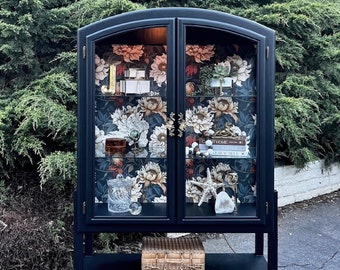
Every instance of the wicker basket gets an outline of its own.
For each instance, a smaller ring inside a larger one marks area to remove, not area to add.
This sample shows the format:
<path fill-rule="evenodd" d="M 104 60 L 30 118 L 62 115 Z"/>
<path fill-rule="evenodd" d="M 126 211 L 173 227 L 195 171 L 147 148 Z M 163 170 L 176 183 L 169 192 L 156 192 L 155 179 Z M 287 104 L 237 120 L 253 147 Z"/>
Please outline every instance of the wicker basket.
<path fill-rule="evenodd" d="M 187 238 L 181 238 L 151 237 L 144 237 L 142 244 L 142 270 L 205 270 L 205 252 L 201 241 L 197 237 Z"/>

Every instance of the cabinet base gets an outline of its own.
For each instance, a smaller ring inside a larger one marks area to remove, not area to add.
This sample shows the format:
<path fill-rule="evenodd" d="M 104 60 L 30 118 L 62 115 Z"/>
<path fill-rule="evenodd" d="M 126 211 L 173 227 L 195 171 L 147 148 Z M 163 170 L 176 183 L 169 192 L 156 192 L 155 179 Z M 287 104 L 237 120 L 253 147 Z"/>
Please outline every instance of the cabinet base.
<path fill-rule="evenodd" d="M 268 268 L 266 259 L 262 256 L 251 254 L 213 254 L 207 253 L 206 256 L 205 270 L 223 270 L 227 269 L 240 270 L 264 270 Z M 141 270 L 141 254 L 96 254 L 89 256 L 85 256 L 83 268 L 85 270 L 105 270 L 118 269 Z"/>

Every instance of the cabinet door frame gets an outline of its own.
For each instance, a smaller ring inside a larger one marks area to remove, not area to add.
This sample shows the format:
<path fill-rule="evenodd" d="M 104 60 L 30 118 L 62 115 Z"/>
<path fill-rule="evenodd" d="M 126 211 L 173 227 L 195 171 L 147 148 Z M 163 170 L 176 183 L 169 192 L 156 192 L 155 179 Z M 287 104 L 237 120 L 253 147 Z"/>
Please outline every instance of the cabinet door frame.
<path fill-rule="evenodd" d="M 274 102 L 273 104 L 274 96 L 274 36 L 272 31 L 265 28 L 260 32 L 254 31 L 250 26 L 254 24 L 239 18 L 231 17 L 231 21 L 217 21 L 202 17 L 200 18 L 178 18 L 177 31 L 180 42 L 177 43 L 178 83 L 177 88 L 179 92 L 177 100 L 178 113 L 183 113 L 185 116 L 185 102 L 186 98 L 185 91 L 185 83 L 183 74 L 185 73 L 185 59 L 186 31 L 187 27 L 204 27 L 231 33 L 256 43 L 257 47 L 256 86 L 257 90 L 256 105 L 257 116 L 256 135 L 256 181 L 257 189 L 256 216 L 242 216 L 236 217 L 232 216 L 228 217 L 224 216 L 206 217 L 202 216 L 194 217 L 187 217 L 185 211 L 185 182 L 185 139 L 179 140 L 177 157 L 178 163 L 177 176 L 178 186 L 179 206 L 177 210 L 180 224 L 214 224 L 214 226 L 235 226 L 232 224 L 240 224 L 244 225 L 249 224 L 263 226 L 267 225 L 271 227 L 271 220 L 268 216 L 270 210 L 269 209 L 273 204 L 274 160 Z"/>
<path fill-rule="evenodd" d="M 78 212 L 78 216 L 85 227 L 88 225 L 96 225 L 125 224 L 129 223 L 136 224 L 151 224 L 153 223 L 170 224 L 175 222 L 175 199 L 174 184 L 167 185 L 167 193 L 166 214 L 159 216 L 128 216 L 96 215 L 95 211 L 96 207 L 94 199 L 95 159 L 94 146 L 95 136 L 94 132 L 95 106 L 94 75 L 95 71 L 94 67 L 95 43 L 108 37 L 113 37 L 122 33 L 144 28 L 155 27 L 167 27 L 167 56 L 170 60 L 175 58 L 175 32 L 175 18 L 169 18 L 147 19 L 131 21 L 122 21 L 118 19 L 105 20 L 80 30 L 78 34 L 80 37 L 78 41 L 79 51 L 82 49 L 78 57 L 78 69 L 79 73 L 78 86 L 78 148 L 78 204 L 83 206 L 83 213 Z M 174 94 L 175 80 L 173 79 L 175 75 L 175 67 L 172 60 L 167 65 L 168 84 L 167 82 L 167 114 L 175 110 L 175 101 Z M 168 168 L 175 167 L 175 154 L 168 150 L 167 163 Z M 168 178 L 174 179 L 175 171 L 168 169 Z M 168 136 L 169 150 L 171 145 L 175 145 L 174 138 Z"/>

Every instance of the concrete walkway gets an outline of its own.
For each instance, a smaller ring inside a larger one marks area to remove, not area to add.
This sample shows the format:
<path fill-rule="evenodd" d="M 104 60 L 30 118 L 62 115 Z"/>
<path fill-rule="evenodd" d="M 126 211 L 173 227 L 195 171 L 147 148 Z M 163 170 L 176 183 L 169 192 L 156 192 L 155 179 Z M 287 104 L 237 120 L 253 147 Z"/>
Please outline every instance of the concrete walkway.
<path fill-rule="evenodd" d="M 279 259 L 279 269 L 295 270 L 302 269 L 314 270 L 318 269 L 331 270 L 340 270 L 340 190 L 329 194 L 306 201 L 283 207 L 279 209 L 279 223 L 278 227 L 279 233 Z M 212 234 L 203 242 L 206 253 L 254 253 L 254 234 Z M 265 245 L 265 254 L 267 248 Z"/>

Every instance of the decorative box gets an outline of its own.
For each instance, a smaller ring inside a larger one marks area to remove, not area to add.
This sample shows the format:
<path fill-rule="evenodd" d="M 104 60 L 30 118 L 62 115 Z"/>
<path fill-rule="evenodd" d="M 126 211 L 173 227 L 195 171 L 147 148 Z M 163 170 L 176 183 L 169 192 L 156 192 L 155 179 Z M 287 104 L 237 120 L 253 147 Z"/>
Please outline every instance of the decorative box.
<path fill-rule="evenodd" d="M 145 69 L 139 68 L 130 68 L 124 72 L 124 76 L 127 78 L 134 79 L 144 79 L 145 77 Z"/>
<path fill-rule="evenodd" d="M 129 94 L 140 94 L 149 93 L 150 91 L 150 81 L 148 80 L 126 79 L 120 81 L 120 90 L 122 93 Z"/>
<path fill-rule="evenodd" d="M 204 248 L 201 241 L 197 237 L 183 238 L 150 237 L 143 237 L 142 246 L 142 270 L 180 270 L 205 270 L 205 255 Z"/>

